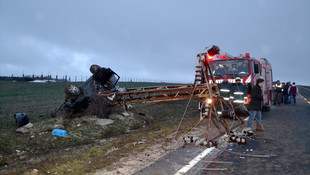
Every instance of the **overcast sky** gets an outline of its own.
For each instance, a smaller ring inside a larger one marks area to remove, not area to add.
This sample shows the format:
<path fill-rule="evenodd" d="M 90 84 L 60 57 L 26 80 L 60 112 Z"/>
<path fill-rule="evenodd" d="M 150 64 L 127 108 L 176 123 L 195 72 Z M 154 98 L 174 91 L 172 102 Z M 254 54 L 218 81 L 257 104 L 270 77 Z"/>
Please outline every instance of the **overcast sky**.
<path fill-rule="evenodd" d="M 13 0 L 0 0 L 0 76 L 41 74 L 64 75 L 83 77 L 90 76 L 89 67 L 92 64 L 109 67 L 124 78 L 138 78 L 142 79 L 190 82 L 194 81 L 196 55 L 206 47 L 214 44 L 219 46 L 222 51 L 234 56 L 248 52 L 255 58 L 266 58 L 272 63 L 274 80 L 289 81 L 294 81 L 298 84 L 310 85 L 310 0 L 219 0 L 215 1 L 201 0 L 114 0 L 25 0 L 21 1 Z"/>

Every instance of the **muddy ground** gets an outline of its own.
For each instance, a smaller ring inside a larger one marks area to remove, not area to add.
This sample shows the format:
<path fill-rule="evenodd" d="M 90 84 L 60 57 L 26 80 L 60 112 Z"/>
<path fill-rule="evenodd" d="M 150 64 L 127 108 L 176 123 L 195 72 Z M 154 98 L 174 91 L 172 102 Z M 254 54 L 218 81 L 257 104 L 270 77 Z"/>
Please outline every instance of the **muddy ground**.
<path fill-rule="evenodd" d="M 111 173 L 127 174 L 129 171 L 126 167 L 130 167 L 132 173 L 147 165 L 171 150 L 181 145 L 182 141 L 177 142 L 174 140 L 177 127 L 183 115 L 188 100 L 181 101 L 136 105 L 128 111 L 129 116 L 123 116 L 123 107 L 118 107 L 113 109 L 107 120 L 95 116 L 79 116 L 78 118 L 66 119 L 61 117 L 55 118 L 46 118 L 45 115 L 43 121 L 33 123 L 32 127 L 23 133 L 17 132 L 11 128 L 12 135 L 1 135 L 1 155 L 0 174 L 91 174 L 100 172 Z M 187 133 L 199 121 L 198 101 L 193 99 L 190 105 L 180 128 L 178 138 L 183 134 Z M 52 129 L 66 129 L 68 135 L 64 137 L 59 137 L 51 135 Z M 106 122 L 112 123 L 104 126 L 99 125 Z M 132 163 L 138 166 L 130 166 L 124 164 L 128 164 Z"/>
<path fill-rule="evenodd" d="M 176 138 L 176 132 L 181 119 L 188 102 L 188 100 L 169 102 L 155 103 L 135 105 L 125 113 L 123 107 L 114 107 L 106 118 L 89 114 L 84 114 L 74 115 L 70 117 L 61 117 L 51 118 L 50 113 L 53 109 L 58 107 L 64 100 L 64 94 L 63 89 L 67 83 L 56 83 L 36 84 L 24 82 L 0 82 L 0 174 L 93 174 L 97 173 L 114 174 L 128 174 L 133 173 L 155 161 L 169 152 L 183 144 L 182 137 L 187 135 L 202 136 L 207 128 L 207 123 L 202 122 L 198 128 L 191 132 L 193 126 L 198 123 L 200 117 L 199 113 L 197 100 L 192 99 L 180 128 Z M 26 112 L 33 126 L 17 132 L 17 128 L 13 115 L 17 112 Z M 119 85 L 122 87 L 136 87 L 159 86 L 167 85 L 169 84 L 140 83 L 128 82 Z M 67 136 L 61 137 L 52 135 L 53 129 L 63 129 L 67 131 Z"/>

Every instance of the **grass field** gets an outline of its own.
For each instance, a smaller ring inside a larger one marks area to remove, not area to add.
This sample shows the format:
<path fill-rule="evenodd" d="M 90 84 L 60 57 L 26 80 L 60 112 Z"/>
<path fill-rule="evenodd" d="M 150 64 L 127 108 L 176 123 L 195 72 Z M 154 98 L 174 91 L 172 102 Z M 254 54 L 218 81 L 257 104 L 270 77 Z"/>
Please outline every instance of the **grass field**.
<path fill-rule="evenodd" d="M 16 133 L 17 126 L 13 117 L 14 113 L 27 113 L 31 123 L 39 123 L 48 126 L 57 120 L 50 118 L 50 111 L 63 103 L 65 95 L 64 88 L 67 83 L 42 83 L 20 82 L 14 82 L 0 81 L 0 175 L 3 168 L 11 164 L 11 169 L 6 174 L 19 174 L 25 171 L 30 164 L 29 161 L 33 159 L 30 155 L 38 155 L 37 159 L 48 154 L 55 154 L 69 148 L 79 149 L 76 147 L 97 143 L 96 139 L 100 139 L 125 133 L 125 126 L 121 123 L 117 122 L 112 126 L 104 131 L 99 127 L 88 121 L 78 120 L 72 120 L 71 125 L 75 126 L 82 123 L 83 127 L 73 127 L 70 132 L 78 135 L 60 140 L 51 136 L 50 132 L 45 132 L 36 134 L 35 139 L 31 139 L 30 135 Z M 170 103 L 157 105 L 146 109 L 142 108 L 138 110 L 158 116 L 158 122 L 148 128 L 143 128 L 144 132 L 133 132 L 123 137 L 122 141 L 115 141 L 108 144 L 103 147 L 96 147 L 87 151 L 83 149 L 85 153 L 78 154 L 75 152 L 71 153 L 71 157 L 67 158 L 62 157 L 59 166 L 55 166 L 54 162 L 49 162 L 44 164 L 41 160 L 37 166 L 42 166 L 45 170 L 62 172 L 61 174 L 67 174 L 65 170 L 70 166 L 74 171 L 70 174 L 83 174 L 86 172 L 91 172 L 96 169 L 108 164 L 117 159 L 119 155 L 110 158 L 108 162 L 102 159 L 102 153 L 113 146 L 112 143 L 121 147 L 126 146 L 128 142 L 133 142 L 146 137 L 156 137 L 155 131 L 162 133 L 168 132 L 173 128 L 179 119 L 175 118 L 171 120 L 170 114 L 181 116 L 186 102 Z M 121 82 L 119 86 L 128 88 L 139 87 L 157 86 L 176 85 L 165 83 L 149 83 Z M 90 159 L 94 160 L 92 165 L 84 166 L 80 166 L 80 163 Z M 81 161 L 68 164 L 61 164 L 61 162 L 65 162 L 72 158 L 73 154 L 75 159 Z M 17 153 L 18 150 L 24 150 L 26 156 L 22 156 Z M 141 124 L 133 124 L 131 128 L 139 128 Z M 136 151 L 140 151 L 146 148 L 135 147 Z M 96 160 L 101 162 L 101 166 L 96 164 Z M 72 83 L 79 87 L 81 83 Z M 121 153 L 125 155 L 126 149 Z M 127 146 L 127 151 L 132 148 Z M 45 159 L 52 160 L 45 156 Z M 195 103 L 193 108 L 197 108 Z M 43 150 L 45 155 L 41 155 Z M 62 165 L 65 167 L 58 167 Z M 174 125 L 173 127 L 168 124 Z"/>
<path fill-rule="evenodd" d="M 1 129 L 8 129 L 13 127 L 14 123 L 13 117 L 14 113 L 22 112 L 27 114 L 30 118 L 32 123 L 40 121 L 49 116 L 51 110 L 59 106 L 64 100 L 65 96 L 64 91 L 64 87 L 69 83 L 42 83 L 20 82 L 12 82 L 0 81 L 0 117 L 1 121 L 0 125 Z M 173 85 L 168 83 L 160 83 L 124 82 L 120 82 L 120 87 L 132 88 L 137 87 L 160 86 L 169 85 Z M 81 85 L 82 81 L 78 83 L 71 83 L 77 86 Z"/>

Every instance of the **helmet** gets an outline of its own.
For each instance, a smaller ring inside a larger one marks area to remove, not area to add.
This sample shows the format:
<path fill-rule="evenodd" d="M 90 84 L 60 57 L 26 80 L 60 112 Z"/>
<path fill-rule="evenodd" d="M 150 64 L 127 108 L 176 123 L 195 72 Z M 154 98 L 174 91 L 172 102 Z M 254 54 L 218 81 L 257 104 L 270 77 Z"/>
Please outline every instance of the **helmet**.
<path fill-rule="evenodd" d="M 235 80 L 236 81 L 241 81 L 241 78 L 240 77 L 236 77 Z"/>

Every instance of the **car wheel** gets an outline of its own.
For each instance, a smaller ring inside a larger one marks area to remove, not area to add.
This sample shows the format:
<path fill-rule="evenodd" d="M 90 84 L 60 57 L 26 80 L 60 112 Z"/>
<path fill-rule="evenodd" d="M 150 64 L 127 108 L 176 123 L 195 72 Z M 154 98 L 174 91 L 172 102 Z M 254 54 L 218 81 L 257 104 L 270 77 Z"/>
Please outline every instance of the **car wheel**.
<path fill-rule="evenodd" d="M 95 72 L 101 68 L 99 65 L 97 65 L 93 64 L 92 66 L 91 64 L 90 71 L 92 74 L 97 73 Z"/>
<path fill-rule="evenodd" d="M 70 96 L 73 96 L 71 95 L 75 96 L 79 95 L 81 92 L 81 90 L 77 87 L 75 85 L 69 84 L 65 87 L 65 93 Z"/>

